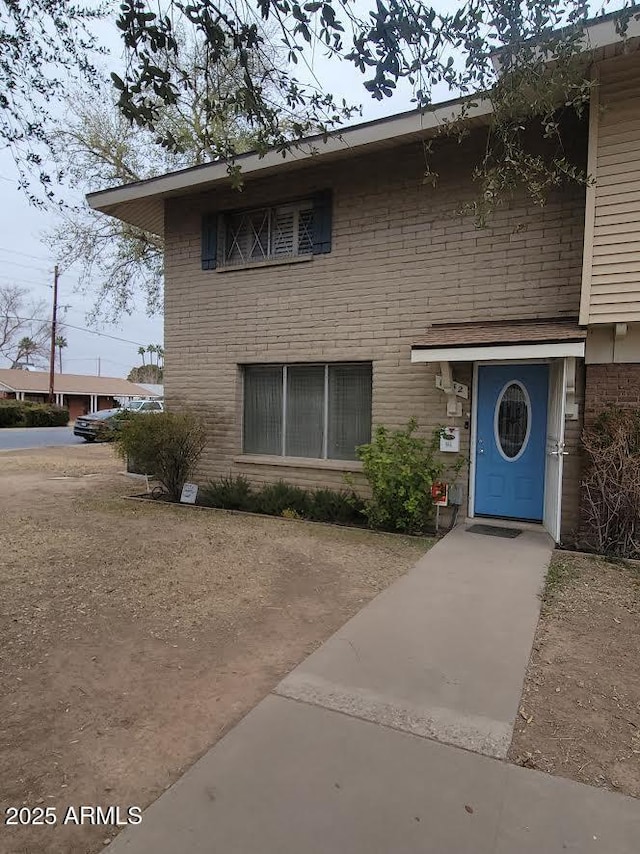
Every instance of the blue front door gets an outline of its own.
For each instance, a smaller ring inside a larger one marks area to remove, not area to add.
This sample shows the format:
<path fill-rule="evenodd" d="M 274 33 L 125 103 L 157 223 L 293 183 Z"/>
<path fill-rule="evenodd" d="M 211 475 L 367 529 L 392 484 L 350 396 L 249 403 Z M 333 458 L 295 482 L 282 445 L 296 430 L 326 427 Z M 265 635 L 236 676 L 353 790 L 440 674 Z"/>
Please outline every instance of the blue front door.
<path fill-rule="evenodd" d="M 543 520 L 548 384 L 548 366 L 543 364 L 509 365 L 487 365 L 478 367 L 476 462 L 474 514 L 493 516 L 527 520 Z"/>

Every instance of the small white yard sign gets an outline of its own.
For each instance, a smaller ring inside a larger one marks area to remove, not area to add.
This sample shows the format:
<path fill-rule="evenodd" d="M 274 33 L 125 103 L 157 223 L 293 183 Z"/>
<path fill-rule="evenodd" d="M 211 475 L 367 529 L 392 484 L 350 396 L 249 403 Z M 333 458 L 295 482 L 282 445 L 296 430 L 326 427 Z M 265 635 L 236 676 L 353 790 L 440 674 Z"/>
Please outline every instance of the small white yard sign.
<path fill-rule="evenodd" d="M 181 503 L 195 504 L 197 497 L 198 489 L 198 485 L 193 483 L 185 483 L 183 486 L 180 499 Z"/>

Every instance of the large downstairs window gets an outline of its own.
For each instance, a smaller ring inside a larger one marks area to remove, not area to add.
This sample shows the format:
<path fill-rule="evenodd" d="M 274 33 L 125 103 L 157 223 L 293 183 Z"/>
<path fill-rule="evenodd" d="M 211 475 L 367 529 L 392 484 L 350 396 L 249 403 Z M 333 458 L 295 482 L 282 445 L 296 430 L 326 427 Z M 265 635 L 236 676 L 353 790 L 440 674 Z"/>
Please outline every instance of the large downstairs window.
<path fill-rule="evenodd" d="M 244 367 L 244 402 L 243 453 L 324 459 L 356 460 L 356 447 L 371 440 L 371 407 L 372 371 L 370 363 L 330 363 L 332 364 L 253 365 Z"/>

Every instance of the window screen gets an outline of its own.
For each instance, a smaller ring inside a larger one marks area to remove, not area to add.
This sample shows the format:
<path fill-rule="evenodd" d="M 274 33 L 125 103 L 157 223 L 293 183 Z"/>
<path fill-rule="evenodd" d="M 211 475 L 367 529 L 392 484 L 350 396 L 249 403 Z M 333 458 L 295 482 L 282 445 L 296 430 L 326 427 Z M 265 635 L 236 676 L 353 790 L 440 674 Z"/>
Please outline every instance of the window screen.
<path fill-rule="evenodd" d="M 246 453 L 261 454 L 282 454 L 282 408 L 283 398 L 282 371 L 281 367 L 263 366 L 245 368 L 244 385 L 244 430 L 243 445 Z"/>
<path fill-rule="evenodd" d="M 372 369 L 370 363 L 246 366 L 244 372 L 244 453 L 347 460 L 357 459 L 356 448 L 370 441 L 371 431 Z"/>
<path fill-rule="evenodd" d="M 250 263 L 258 261 L 309 254 L 313 253 L 313 222 L 314 214 L 312 201 L 228 214 L 224 219 L 223 238 L 219 260 L 219 266 Z"/>

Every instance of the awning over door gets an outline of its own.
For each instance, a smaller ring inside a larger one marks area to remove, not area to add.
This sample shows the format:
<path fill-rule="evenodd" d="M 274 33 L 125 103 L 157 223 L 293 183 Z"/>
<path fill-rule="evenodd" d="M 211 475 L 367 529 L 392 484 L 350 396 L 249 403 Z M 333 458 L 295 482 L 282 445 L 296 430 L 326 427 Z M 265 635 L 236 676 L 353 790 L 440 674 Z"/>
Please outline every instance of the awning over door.
<path fill-rule="evenodd" d="M 425 330 L 424 335 L 411 346 L 411 359 L 412 363 L 439 362 L 468 362 L 490 360 L 512 360 L 538 358 L 584 357 L 586 329 L 578 326 L 577 319 L 545 319 L 539 320 L 485 321 L 478 322 L 434 325 Z"/>

